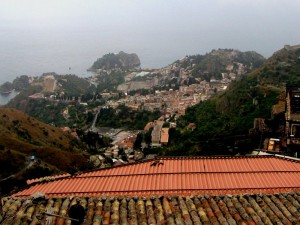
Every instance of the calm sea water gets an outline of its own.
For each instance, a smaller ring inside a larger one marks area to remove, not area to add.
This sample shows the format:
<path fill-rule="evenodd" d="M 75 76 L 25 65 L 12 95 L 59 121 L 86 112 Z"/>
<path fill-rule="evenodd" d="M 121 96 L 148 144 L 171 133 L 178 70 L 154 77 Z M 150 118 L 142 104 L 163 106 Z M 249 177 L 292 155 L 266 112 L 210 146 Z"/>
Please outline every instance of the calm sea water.
<path fill-rule="evenodd" d="M 75 74 L 82 77 L 86 77 L 92 75 L 86 71 L 93 63 L 98 58 L 102 57 L 104 54 L 122 51 L 138 54 L 142 64 L 142 68 L 160 68 L 171 63 L 185 55 L 170 37 L 151 36 L 146 34 L 128 32 L 120 29 L 114 31 L 112 27 L 95 30 L 80 28 L 81 29 L 67 27 L 63 28 L 49 28 L 45 27 L 35 28 L 0 25 L 0 85 L 8 81 L 12 81 L 17 77 L 22 75 L 35 76 L 39 76 L 47 72 L 55 72 L 58 74 Z M 17 94 L 13 92 L 8 95 L 0 95 L 0 106 L 5 104 Z"/>
<path fill-rule="evenodd" d="M 6 104 L 18 94 L 19 94 L 18 92 L 14 91 L 10 92 L 12 93 L 6 94 L 0 94 L 0 106 L 4 105 Z"/>
<path fill-rule="evenodd" d="M 68 28 L 55 29 L 39 28 L 31 29 L 19 27 L 0 27 L 0 85 L 6 81 L 11 81 L 21 75 L 37 76 L 47 72 L 55 72 L 59 74 L 75 74 L 79 76 L 89 76 L 87 70 L 93 63 L 97 59 L 108 53 L 123 51 L 130 53 L 137 53 L 141 61 L 143 68 L 161 68 L 184 56 L 180 51 L 174 52 L 174 43 L 166 44 L 162 38 L 161 44 L 158 40 L 149 38 L 148 40 L 139 35 L 118 32 L 115 36 L 111 30 L 94 31 L 93 29 L 80 30 Z"/>

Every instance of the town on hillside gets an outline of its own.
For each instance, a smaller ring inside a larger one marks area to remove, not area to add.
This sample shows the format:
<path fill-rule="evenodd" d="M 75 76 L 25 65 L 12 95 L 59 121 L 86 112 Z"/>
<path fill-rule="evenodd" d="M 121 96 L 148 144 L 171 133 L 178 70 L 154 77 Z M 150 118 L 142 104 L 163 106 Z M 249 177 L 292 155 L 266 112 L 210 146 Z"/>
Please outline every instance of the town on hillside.
<path fill-rule="evenodd" d="M 253 51 L 244 53 L 234 49 L 217 49 L 203 56 L 186 56 L 163 68 L 152 70 L 140 68 L 140 62 L 136 54 L 129 54 L 122 52 L 118 54 L 108 54 L 97 60 L 90 69 L 92 76 L 85 78 L 80 78 L 74 75 L 58 75 L 54 73 L 46 73 L 39 77 L 32 77 L 22 76 L 14 81 L 13 85 L 3 84 L 5 91 L 10 86 L 18 91 L 30 90 L 25 97 L 33 110 L 38 105 L 42 105 L 48 108 L 59 108 L 59 112 L 53 110 L 55 116 L 50 116 L 48 110 L 42 119 L 53 125 L 62 127 L 63 131 L 83 140 L 94 153 L 91 160 L 96 167 L 103 167 L 122 164 L 146 158 L 154 158 L 161 147 L 168 145 L 170 129 L 177 127 L 177 120 L 186 113 L 187 109 L 209 99 L 213 96 L 226 91 L 231 83 L 242 80 L 245 74 L 260 66 L 264 61 L 263 57 Z M 154 117 L 141 117 L 140 121 L 131 121 L 129 112 L 137 117 L 134 113 L 145 112 L 153 113 Z M 272 136 L 261 135 L 264 139 L 258 149 L 271 149 L 268 145 L 270 140 L 273 141 Z M 196 128 L 196 124 L 192 120 L 186 128 L 192 131 Z M 11 100 L 12 104 L 19 105 L 17 98 Z M 89 117 L 89 122 L 82 122 L 82 118 Z M 41 106 L 39 112 L 35 115 L 42 116 Z M 254 123 L 254 130 L 260 130 Z M 117 123 L 120 118 L 123 123 Z M 57 118 L 62 118 L 59 122 Z"/>
<path fill-rule="evenodd" d="M 222 67 L 223 72 L 216 76 L 209 67 L 207 70 L 200 70 L 195 58 L 187 56 L 170 65 L 158 70 L 143 70 L 138 67 L 139 61 L 131 64 L 135 65 L 124 71 L 124 69 L 117 65 L 112 66 L 100 60 L 103 66 L 97 69 L 93 69 L 93 76 L 84 79 L 90 86 L 98 84 L 101 79 L 113 76 L 117 73 L 124 73 L 124 79 L 122 83 L 116 84 L 114 90 L 104 89 L 94 99 L 101 98 L 102 104 L 99 106 L 91 107 L 91 101 L 80 95 L 68 95 L 64 89 L 65 83 L 69 82 L 70 78 L 57 79 L 58 75 L 54 73 L 47 73 L 40 77 L 30 78 L 28 83 L 42 86 L 43 90 L 27 97 L 33 101 L 43 100 L 53 104 L 61 102 L 67 103 L 61 112 L 63 118 L 67 121 L 75 116 L 70 113 L 75 104 L 79 104 L 85 113 L 92 112 L 93 117 L 93 124 L 85 131 L 98 133 L 101 137 L 105 136 L 111 139 L 111 145 L 101 149 L 96 143 L 93 147 L 101 153 L 101 155 L 92 155 L 91 160 L 96 167 L 122 164 L 145 158 L 152 158 L 156 156 L 157 151 L 142 151 L 145 149 L 161 147 L 168 144 L 169 136 L 169 128 L 176 128 L 176 121 L 180 116 L 184 115 L 187 108 L 206 100 L 218 93 L 225 91 L 232 81 L 241 79 L 244 74 L 253 68 L 237 61 L 230 61 Z M 116 112 L 120 106 L 125 106 L 132 111 L 140 111 L 140 110 L 152 112 L 159 111 L 159 116 L 151 121 L 142 121 L 146 124 L 141 129 L 137 130 L 116 129 L 96 126 L 97 117 L 101 117 L 102 110 L 109 108 L 114 109 Z M 212 55 L 223 54 L 238 54 L 237 50 L 218 50 L 212 52 Z M 66 126 L 61 128 L 67 132 L 78 138 L 77 127 L 74 128 Z M 194 78 L 192 74 L 196 69 L 201 76 Z M 137 136 L 142 137 L 137 149 L 136 143 Z M 150 138 L 145 139 L 145 134 L 150 132 Z M 191 124 L 189 129 L 194 129 L 195 124 Z M 113 159 L 107 161 L 107 158 Z"/>

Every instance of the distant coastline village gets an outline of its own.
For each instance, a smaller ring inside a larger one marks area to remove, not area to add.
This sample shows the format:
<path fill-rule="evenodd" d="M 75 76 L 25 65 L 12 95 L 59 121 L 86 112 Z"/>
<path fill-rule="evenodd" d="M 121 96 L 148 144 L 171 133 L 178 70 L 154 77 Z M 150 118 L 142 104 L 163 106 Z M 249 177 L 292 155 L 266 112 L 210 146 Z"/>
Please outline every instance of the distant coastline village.
<path fill-rule="evenodd" d="M 231 83 L 240 80 L 254 65 L 225 60 L 221 73 L 211 74 L 209 68 L 200 70 L 195 58 L 186 57 L 160 70 L 144 70 L 137 68 L 140 64 L 135 55 L 130 55 L 134 69 L 127 69 L 123 82 L 116 82 L 126 66 L 124 59 L 127 53 L 121 52 L 117 61 L 120 65 L 115 64 L 115 54 L 105 55 L 114 62 L 112 69 L 108 61 L 100 59 L 96 62 L 102 67 L 93 69 L 94 75 L 88 78 L 80 79 L 74 75 L 65 76 L 61 80 L 56 73 L 49 73 L 37 78 L 30 78 L 28 83 L 34 90 L 24 98 L 33 104 L 42 102 L 39 106 L 50 110 L 51 107 L 61 105 L 60 112 L 65 122 L 81 115 L 74 109 L 77 105 L 84 114 L 84 118 L 90 117 L 83 130 L 77 124 L 54 129 L 55 124 L 45 124 L 52 129 L 51 134 L 60 136 L 55 140 L 62 140 L 65 133 L 72 135 L 71 141 L 65 137 L 69 145 L 64 151 L 71 154 L 77 153 L 71 146 L 80 135 L 87 136 L 93 148 L 88 161 L 93 164 L 93 169 L 83 171 L 73 170 L 77 167 L 76 161 L 71 162 L 72 170 L 58 175 L 27 179 L 27 185 L 20 189 L 16 189 L 7 196 L 0 199 L 0 224 L 81 224 L 106 225 L 110 224 L 135 225 L 176 225 L 210 225 L 283 224 L 287 225 L 300 224 L 300 160 L 296 157 L 300 147 L 300 86 L 285 85 L 286 91 L 275 92 L 272 101 L 268 106 L 272 107 L 272 119 L 264 118 L 254 118 L 253 127 L 249 131 L 249 135 L 259 140 L 260 146 L 254 151 L 242 154 L 203 156 L 165 156 L 157 155 L 155 150 L 161 149 L 170 142 L 170 135 L 180 124 L 178 118 L 189 113 L 188 108 L 207 100 L 218 93 L 224 92 Z M 114 113 L 123 110 L 126 124 L 131 122 L 127 113 L 147 112 L 144 114 L 159 112 L 153 121 L 142 121 L 142 129 L 125 129 L 120 126 L 112 127 L 97 126 L 97 120 L 108 112 L 104 120 L 110 120 Z M 90 91 L 88 99 L 77 90 L 71 95 L 66 94 L 66 84 L 70 85 L 71 80 L 86 86 L 82 89 L 94 88 L 110 78 L 114 81 L 97 93 Z M 17 119 L 11 121 L 7 113 L 13 111 L 16 119 L 17 110 L 7 109 L 1 116 L 7 123 L 11 122 L 23 139 L 28 139 L 33 142 L 28 132 Z M 246 96 L 251 113 L 264 104 L 258 105 L 257 93 L 249 94 L 254 89 L 251 83 L 247 93 L 241 89 Z M 39 129 L 43 139 L 52 135 L 34 119 L 27 116 L 25 121 Z M 239 53 L 234 50 L 213 50 L 208 57 L 225 55 L 231 59 Z M 193 116 L 183 127 L 189 136 L 197 127 L 196 122 Z M 25 163 L 24 172 L 32 168 L 39 160 L 34 155 Z M 289 67 L 294 63 L 300 66 L 300 56 L 296 55 L 294 61 L 280 63 Z M 100 136 L 102 142 L 109 139 L 109 145 L 105 148 L 96 141 Z M 285 46 L 283 50 L 290 51 L 298 50 L 300 46 Z M 287 151 L 296 149 L 294 157 L 286 156 Z M 34 151 L 43 150 L 40 146 L 45 143 L 35 140 L 38 146 Z M 267 90 L 267 85 L 253 82 L 263 90 Z M 269 90 L 280 89 L 275 84 L 269 83 Z M 261 99 L 267 96 L 267 92 L 259 92 Z M 13 154 L 1 146 L 1 152 Z M 212 63 L 208 65 L 216 71 L 216 64 Z M 138 139 L 140 143 L 138 150 L 135 145 Z M 0 181 L 9 180 L 14 174 Z M 233 146 L 224 146 L 230 151 Z M 201 76 L 191 76 L 195 72 Z M 263 78 L 257 76 L 256 81 Z M 21 77 L 25 80 L 29 77 Z"/>
<path fill-rule="evenodd" d="M 94 120 L 88 131 L 97 133 L 102 136 L 106 136 L 112 139 L 112 147 L 106 148 L 101 150 L 105 154 L 92 158 L 96 165 L 105 167 L 105 157 L 112 157 L 114 165 L 126 163 L 120 157 L 119 151 L 126 155 L 129 162 L 146 158 L 152 158 L 156 156 L 155 154 L 144 155 L 142 150 L 146 148 L 154 148 L 161 147 L 168 144 L 169 140 L 169 128 L 176 128 L 176 121 L 180 116 L 185 115 L 186 109 L 208 99 L 218 93 L 225 91 L 231 82 L 241 80 L 243 75 L 253 69 L 253 63 L 247 64 L 233 60 L 240 52 L 236 50 L 214 50 L 208 55 L 213 63 L 215 59 L 212 57 L 224 57 L 219 74 L 211 72 L 218 69 L 217 64 L 211 63 L 204 69 L 199 69 L 199 63 L 195 57 L 187 56 L 161 69 L 155 70 L 148 70 L 139 68 L 140 62 L 136 54 L 128 54 L 121 52 L 118 54 L 109 54 L 96 61 L 93 66 L 97 63 L 98 67 L 89 70 L 93 72 L 93 76 L 84 79 L 90 87 L 93 85 L 97 87 L 100 79 L 104 80 L 115 75 L 117 73 L 124 73 L 124 78 L 123 82 L 118 84 L 111 90 L 107 88 L 97 95 L 105 102 L 101 106 L 97 106 L 93 108 L 89 107 L 90 102 L 82 99 L 80 93 L 72 95 L 66 95 L 64 89 L 64 84 L 69 82 L 67 77 L 60 80 L 57 79 L 58 74 L 52 73 L 46 73 L 39 77 L 29 77 L 29 83 L 34 86 L 42 86 L 42 91 L 29 95 L 28 98 L 34 100 L 38 100 L 42 99 L 51 102 L 63 102 L 68 103 L 66 108 L 61 112 L 66 121 L 70 118 L 70 111 L 75 103 L 79 104 L 85 108 L 85 113 L 92 112 L 94 116 Z M 143 130 L 132 130 L 116 129 L 105 127 L 96 127 L 95 123 L 100 114 L 101 109 L 111 108 L 116 110 L 121 104 L 132 110 L 160 111 L 161 116 L 153 121 L 148 121 Z M 143 138 L 140 151 L 134 150 L 134 144 L 139 133 L 143 133 Z M 71 133 L 74 137 L 79 138 L 73 127 L 63 127 L 63 131 Z M 145 133 L 151 131 L 151 139 L 150 143 L 146 144 L 144 139 Z M 298 49 L 300 46 L 291 46 L 287 45 L 284 47 L 287 51 Z M 186 127 L 193 131 L 196 127 L 195 123 L 191 123 Z M 254 129 L 259 129 L 256 124 L 258 124 L 254 122 Z M 194 76 L 195 70 L 200 77 Z M 268 148 L 268 141 L 263 148 Z M 115 62 L 115 57 L 119 57 L 117 62 Z M 115 64 L 111 65 L 112 60 Z"/>
<path fill-rule="evenodd" d="M 125 78 L 125 83 L 118 85 L 115 92 L 104 92 L 100 93 L 102 99 L 105 99 L 105 105 L 91 110 L 96 113 L 101 108 L 110 107 L 115 109 L 120 105 L 124 105 L 133 110 L 161 111 L 163 115 L 155 121 L 151 121 L 144 127 L 144 132 L 148 131 L 152 129 L 150 146 L 146 146 L 144 142 L 142 148 L 147 147 L 160 147 L 167 144 L 169 139 L 169 128 L 176 127 L 176 119 L 185 114 L 185 110 L 190 107 L 208 99 L 217 93 L 224 91 L 232 81 L 239 79 L 246 71 L 245 65 L 241 63 L 227 64 L 225 73 L 221 73 L 221 79 L 217 79 L 213 76 L 209 81 L 204 80 L 200 78 L 196 78 L 194 83 L 189 85 L 185 84 L 187 80 L 191 77 L 190 72 L 197 64 L 193 64 L 193 60 L 188 57 L 184 57 L 177 62 L 159 70 L 143 70 L 139 69 L 136 71 L 128 72 Z M 141 153 L 134 151 L 133 148 L 137 133 L 142 131 L 136 131 L 136 132 L 120 130 L 99 128 L 95 128 L 91 129 L 101 135 L 106 135 L 113 139 L 113 147 L 105 150 L 105 155 L 113 158 L 114 164 L 125 163 L 119 157 L 119 149 L 124 149 L 129 161 L 142 159 L 144 157 L 151 158 L 155 157 L 155 153 L 145 156 Z M 81 97 L 70 96 L 65 97 L 63 92 L 58 95 L 46 95 L 41 92 L 29 96 L 30 99 L 45 99 L 51 101 L 77 102 L 82 105 L 87 107 L 89 103 L 82 101 Z M 55 78 L 55 74 L 43 74 L 42 84 L 46 93 L 53 92 L 60 86 Z M 99 69 L 94 72 L 94 76 L 85 79 L 93 85 L 97 85 L 99 75 L 106 76 L 121 69 Z M 165 88 L 161 90 L 162 82 L 170 78 L 170 74 L 173 74 L 169 88 Z M 101 165 L 105 158 L 100 156 L 93 159 L 96 165 Z M 69 132 L 75 136 L 78 134 L 66 126 L 63 130 Z M 69 118 L 68 107 L 63 112 L 63 116 L 67 119 Z M 179 67 L 182 63 L 191 65 L 186 68 Z M 169 127 L 162 127 L 166 121 L 169 123 Z M 141 94 L 141 90 L 146 91 L 152 94 Z M 190 124 L 190 129 L 194 129 L 196 124 Z M 118 97 L 121 92 L 123 97 Z M 160 74 L 159 78 L 156 74 Z M 203 73 L 209 73 L 204 71 Z"/>

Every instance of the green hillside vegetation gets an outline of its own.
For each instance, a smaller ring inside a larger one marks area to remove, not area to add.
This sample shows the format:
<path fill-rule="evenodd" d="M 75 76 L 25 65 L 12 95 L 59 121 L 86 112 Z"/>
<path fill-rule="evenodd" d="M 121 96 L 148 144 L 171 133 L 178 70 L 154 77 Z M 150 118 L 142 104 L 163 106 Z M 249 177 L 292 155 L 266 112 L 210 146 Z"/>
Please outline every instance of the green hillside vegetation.
<path fill-rule="evenodd" d="M 198 55 L 188 56 L 186 59 L 177 61 L 174 63 L 178 63 L 181 67 L 186 69 L 190 71 L 190 73 L 193 77 L 197 77 L 202 79 L 208 81 L 213 77 L 217 79 L 221 79 L 222 77 L 221 73 L 230 72 L 237 72 L 238 68 L 238 63 L 243 64 L 245 72 L 249 72 L 254 69 L 259 67 L 265 62 L 265 58 L 259 54 L 253 51 L 241 52 L 237 50 L 229 49 L 217 49 L 219 50 L 214 50 L 204 55 Z M 226 67 L 229 65 L 232 65 L 233 67 L 231 71 L 228 71 Z"/>
<path fill-rule="evenodd" d="M 13 90 L 14 88 L 13 89 L 13 84 L 9 82 L 6 82 L 0 86 L 0 93 L 7 93 Z"/>
<path fill-rule="evenodd" d="M 58 85 L 60 88 L 64 93 L 66 97 L 78 97 L 94 91 L 96 90 L 95 86 L 91 85 L 86 79 L 78 77 L 79 76 L 73 75 L 56 75 L 55 77 L 57 80 Z"/>
<path fill-rule="evenodd" d="M 81 97 L 81 101 L 85 102 L 94 98 L 96 90 L 95 86 L 90 84 L 86 79 L 73 75 L 59 75 L 51 73 L 55 78 L 57 80 L 55 92 L 45 92 L 46 86 L 42 76 L 34 81 L 31 85 L 21 91 L 19 95 L 18 95 L 7 104 L 8 107 L 16 108 L 28 114 L 29 115 L 49 124 L 53 124 L 57 126 L 71 126 L 75 124 L 80 125 L 84 125 L 87 119 L 84 108 L 77 100 Z M 59 101 L 54 101 L 50 99 L 34 99 L 27 97 L 37 93 L 43 93 L 47 97 L 54 94 Z M 69 118 L 64 118 L 63 111 L 67 108 L 69 108 Z M 104 102 L 94 101 L 94 107 Z M 77 101 L 69 101 L 74 99 Z"/>
<path fill-rule="evenodd" d="M 83 110 L 83 106 L 76 104 L 72 107 L 75 110 L 70 110 L 70 119 L 63 118 L 63 111 L 69 106 L 68 102 L 60 101 L 51 101 L 44 99 L 32 99 L 19 95 L 7 105 L 10 107 L 13 107 L 23 111 L 32 117 L 36 118 L 48 124 L 52 124 L 56 126 L 71 126 L 75 124 L 80 124 L 84 122 L 86 118 Z"/>
<path fill-rule="evenodd" d="M 29 77 L 25 75 L 22 75 L 22 76 L 15 78 L 13 82 L 5 82 L 4 84 L 0 85 L 0 92 L 2 92 L 3 93 L 12 91 L 14 88 L 17 91 L 21 91 L 29 87 L 30 86 L 29 81 Z"/>
<path fill-rule="evenodd" d="M 123 70 L 132 69 L 133 69 L 140 66 L 140 62 L 139 58 L 135 53 L 129 54 L 126 53 L 121 51 L 117 54 L 112 53 L 106 54 L 100 58 L 99 58 L 95 61 L 90 69 L 90 70 L 105 69 L 105 70 L 118 68 Z"/>
<path fill-rule="evenodd" d="M 178 122 L 178 129 L 171 131 L 169 146 L 166 147 L 165 154 L 176 155 L 183 155 L 190 154 L 194 155 L 211 154 L 233 154 L 239 152 L 245 153 L 245 151 L 256 148 L 254 140 L 249 140 L 248 134 L 248 130 L 253 127 L 253 122 L 254 118 L 259 117 L 268 119 L 271 118 L 271 109 L 273 105 L 277 103 L 277 98 L 280 93 L 284 92 L 287 84 L 300 85 L 300 50 L 294 51 L 289 51 L 282 49 L 276 53 L 271 57 L 258 69 L 245 76 L 242 80 L 233 82 L 225 92 L 195 106 L 187 109 L 186 115 L 180 118 Z M 190 123 L 196 123 L 196 129 L 192 131 L 187 128 Z M 235 145 L 235 152 L 230 146 L 231 152 L 227 152 L 229 145 Z"/>
<path fill-rule="evenodd" d="M 29 87 L 30 86 L 29 77 L 25 75 L 21 75 L 23 76 L 18 77 L 12 82 L 14 89 L 18 90 L 16 91 L 21 91 Z"/>
<path fill-rule="evenodd" d="M 89 110 L 87 113 L 87 110 L 104 104 L 104 100 L 102 101 L 97 101 L 89 102 L 88 106 L 81 105 L 81 104 L 75 101 L 71 102 L 67 102 L 61 101 L 55 102 L 43 99 L 38 100 L 34 99 L 29 99 L 26 104 L 26 107 L 22 109 L 31 116 L 40 120 L 48 124 L 51 124 L 58 127 L 62 127 L 66 126 L 71 127 L 79 127 L 83 129 L 88 128 L 92 122 L 93 116 Z M 68 116 L 64 118 L 63 112 L 68 109 Z"/>
<path fill-rule="evenodd" d="M 126 73 L 122 71 L 112 71 L 110 74 L 97 76 L 98 81 L 97 86 L 97 92 L 100 93 L 104 92 L 108 92 L 112 91 L 113 92 L 117 90 L 117 86 L 125 82 L 125 78 Z"/>
<path fill-rule="evenodd" d="M 76 139 L 69 134 L 64 132 L 60 129 L 43 123 L 36 119 L 27 115 L 20 111 L 10 108 L 0 108 L 0 180 L 16 173 L 18 174 L 13 179 L 9 179 L 6 184 L 9 188 L 11 182 L 17 182 L 24 183 L 25 179 L 34 178 L 60 172 L 73 172 L 88 169 L 90 166 L 87 160 L 88 156 L 85 152 L 84 146 Z M 28 161 L 31 156 L 35 156 L 39 162 L 35 166 L 27 169 Z"/>
<path fill-rule="evenodd" d="M 160 111 L 156 111 L 152 112 L 144 110 L 132 110 L 124 105 L 119 105 L 116 110 L 112 108 L 102 108 L 99 115 L 98 116 L 96 124 L 96 127 L 105 127 L 122 128 L 139 130 L 143 130 L 145 126 L 149 121 L 153 121 L 160 117 L 161 116 L 161 112 Z"/>

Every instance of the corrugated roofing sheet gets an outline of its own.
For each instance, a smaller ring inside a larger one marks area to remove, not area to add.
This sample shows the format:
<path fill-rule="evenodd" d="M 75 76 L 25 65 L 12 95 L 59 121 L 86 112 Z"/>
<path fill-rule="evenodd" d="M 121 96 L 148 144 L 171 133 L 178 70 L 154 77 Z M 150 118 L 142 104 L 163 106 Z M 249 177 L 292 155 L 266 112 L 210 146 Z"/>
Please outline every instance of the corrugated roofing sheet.
<path fill-rule="evenodd" d="M 246 191 L 250 193 L 267 192 L 272 193 L 278 190 L 287 191 L 300 189 L 300 162 L 271 156 L 262 156 L 258 157 L 215 157 L 211 158 L 207 157 L 169 157 L 152 160 L 106 169 L 101 169 L 83 173 L 70 177 L 64 178 L 50 182 L 37 184 L 15 194 L 14 196 L 29 196 L 37 192 L 45 193 L 48 196 L 60 196 L 83 195 L 88 196 L 115 195 L 119 196 L 124 195 L 154 195 L 173 193 L 214 193 L 218 194 L 227 193 L 242 193 Z"/>
<path fill-rule="evenodd" d="M 43 177 L 35 179 L 27 180 L 27 184 L 29 185 L 30 184 L 36 183 L 44 181 L 49 181 L 58 179 L 67 177 L 71 176 L 70 174 L 66 173 L 64 174 L 57 175 L 51 176 Z"/>

